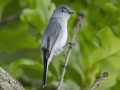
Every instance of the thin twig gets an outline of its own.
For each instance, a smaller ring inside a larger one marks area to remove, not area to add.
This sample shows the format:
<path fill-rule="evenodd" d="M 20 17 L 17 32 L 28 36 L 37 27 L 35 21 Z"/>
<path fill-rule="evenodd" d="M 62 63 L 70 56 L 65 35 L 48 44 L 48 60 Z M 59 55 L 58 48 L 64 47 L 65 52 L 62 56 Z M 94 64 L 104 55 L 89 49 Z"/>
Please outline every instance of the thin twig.
<path fill-rule="evenodd" d="M 74 44 L 76 37 L 78 31 L 81 26 L 81 22 L 83 18 L 84 14 L 82 13 L 81 12 L 78 16 L 78 20 L 74 28 L 74 33 L 72 38 L 71 43 L 67 52 L 67 55 L 64 66 L 60 80 L 58 84 L 58 86 L 57 90 L 60 90 L 64 77 L 66 70 L 69 58 L 71 53 L 72 47 Z"/>
<path fill-rule="evenodd" d="M 104 72 L 100 78 L 96 80 L 95 84 L 91 86 L 90 90 L 93 90 L 99 86 L 100 82 L 104 80 L 105 77 L 108 77 L 109 74 L 106 72 Z"/>

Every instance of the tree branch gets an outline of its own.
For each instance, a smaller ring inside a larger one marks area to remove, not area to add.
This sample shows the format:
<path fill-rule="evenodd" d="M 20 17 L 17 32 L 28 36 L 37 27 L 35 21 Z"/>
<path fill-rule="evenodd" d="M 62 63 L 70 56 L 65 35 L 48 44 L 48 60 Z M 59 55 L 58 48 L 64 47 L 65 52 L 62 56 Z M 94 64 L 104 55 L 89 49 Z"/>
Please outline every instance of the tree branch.
<path fill-rule="evenodd" d="M 25 90 L 21 84 L 17 81 L 8 73 L 3 69 L 0 67 L 0 90 Z"/>
<path fill-rule="evenodd" d="M 108 77 L 109 74 L 106 72 L 104 72 L 100 78 L 96 80 L 95 84 L 91 86 L 90 90 L 93 90 L 99 86 L 100 82 L 104 80 L 105 77 Z"/>
<path fill-rule="evenodd" d="M 78 16 L 78 20 L 77 23 L 74 28 L 74 34 L 71 41 L 69 48 L 67 52 L 67 55 L 64 66 L 60 80 L 58 84 L 58 86 L 57 90 L 60 90 L 64 77 L 66 70 L 69 58 L 71 53 L 72 47 L 74 45 L 76 37 L 78 31 L 81 26 L 81 22 L 83 18 L 84 14 L 82 13 L 81 12 Z"/>

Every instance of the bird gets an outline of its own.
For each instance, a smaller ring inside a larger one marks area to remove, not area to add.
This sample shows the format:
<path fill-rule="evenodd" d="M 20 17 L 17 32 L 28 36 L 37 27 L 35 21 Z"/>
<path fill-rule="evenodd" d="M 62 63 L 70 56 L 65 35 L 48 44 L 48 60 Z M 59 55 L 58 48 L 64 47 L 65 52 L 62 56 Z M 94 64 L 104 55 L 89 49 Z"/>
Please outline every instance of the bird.
<path fill-rule="evenodd" d="M 42 59 L 43 57 L 42 61 L 43 59 L 44 67 L 43 74 L 42 85 L 43 89 L 46 85 L 47 75 L 49 63 L 51 62 L 52 58 L 52 57 L 57 55 L 61 52 L 62 52 L 64 48 L 63 47 L 65 46 L 68 35 L 67 28 L 67 23 L 71 15 L 72 13 L 73 15 L 73 13 L 70 7 L 66 5 L 63 4 L 61 5 L 53 11 L 53 13 L 45 30 L 42 37 L 41 49 L 43 54 Z"/>

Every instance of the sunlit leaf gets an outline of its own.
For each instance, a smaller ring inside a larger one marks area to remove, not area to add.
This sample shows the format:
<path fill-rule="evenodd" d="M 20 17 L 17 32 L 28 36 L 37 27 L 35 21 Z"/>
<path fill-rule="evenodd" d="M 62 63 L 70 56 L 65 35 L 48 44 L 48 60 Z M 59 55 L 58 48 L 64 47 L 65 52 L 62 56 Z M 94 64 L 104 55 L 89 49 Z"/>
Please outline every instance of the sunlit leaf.
<path fill-rule="evenodd" d="M 35 5 L 36 7 L 33 9 L 28 9 L 28 8 L 23 10 L 23 12 L 21 16 L 21 20 L 25 23 L 34 27 L 35 28 L 37 28 L 39 30 L 45 29 L 45 27 L 47 24 L 49 19 L 52 14 L 52 13 L 55 8 L 55 7 L 54 3 L 51 3 L 50 0 L 44 1 L 46 0 L 34 0 L 36 1 L 32 1 Z M 31 4 L 31 0 L 29 3 Z M 33 7 L 32 5 L 31 7 Z"/>
<path fill-rule="evenodd" d="M 92 61 L 89 63 L 92 63 L 100 61 L 108 58 L 111 57 L 111 56 L 116 54 L 119 53 L 120 49 L 119 45 L 120 47 L 120 39 L 115 36 L 112 32 L 109 27 L 107 27 L 103 29 L 98 33 L 98 36 L 100 40 L 101 46 L 97 48 L 96 47 L 96 51 L 95 49 L 93 53 L 90 61 Z"/>

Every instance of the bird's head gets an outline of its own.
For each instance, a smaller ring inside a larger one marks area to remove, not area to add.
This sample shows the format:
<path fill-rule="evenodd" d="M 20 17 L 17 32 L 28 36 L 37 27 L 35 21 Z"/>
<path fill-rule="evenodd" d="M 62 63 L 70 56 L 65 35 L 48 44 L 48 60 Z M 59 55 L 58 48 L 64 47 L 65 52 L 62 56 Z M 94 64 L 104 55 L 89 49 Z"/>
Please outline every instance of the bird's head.
<path fill-rule="evenodd" d="M 56 9 L 55 9 L 53 13 L 52 18 L 60 18 L 67 19 L 68 20 L 71 14 L 75 14 L 71 11 L 70 7 L 67 6 L 62 4 L 63 5 L 61 5 Z"/>

